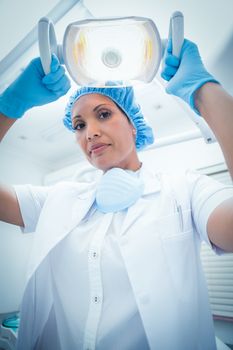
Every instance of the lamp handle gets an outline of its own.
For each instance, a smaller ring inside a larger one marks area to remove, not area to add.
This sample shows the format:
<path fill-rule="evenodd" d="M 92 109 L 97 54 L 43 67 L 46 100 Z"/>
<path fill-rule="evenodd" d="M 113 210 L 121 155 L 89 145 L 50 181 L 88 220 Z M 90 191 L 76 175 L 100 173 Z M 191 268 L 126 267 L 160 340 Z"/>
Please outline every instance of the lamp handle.
<path fill-rule="evenodd" d="M 178 58 L 180 57 L 180 53 L 181 51 L 184 39 L 184 19 L 183 14 L 179 11 L 175 11 L 172 15 L 170 19 L 169 32 L 169 39 L 171 36 L 172 40 L 172 54 Z M 216 138 L 212 131 L 208 125 L 203 118 L 190 111 L 185 105 L 182 106 L 187 110 L 188 114 L 191 119 L 196 125 L 199 128 L 206 143 L 211 143 L 216 142 Z"/>
<path fill-rule="evenodd" d="M 184 39 L 184 19 L 183 14 L 179 11 L 175 11 L 172 15 L 170 19 L 169 32 L 169 39 L 171 36 L 172 40 L 172 54 L 175 56 L 179 58 Z"/>
<path fill-rule="evenodd" d="M 38 25 L 38 33 L 39 49 L 42 66 L 45 74 L 47 74 L 50 72 L 50 68 L 52 56 L 52 53 L 55 53 L 58 57 L 61 62 L 62 58 L 60 47 L 60 45 L 57 45 L 57 42 L 53 23 L 50 19 L 46 17 L 43 17 L 39 20 Z"/>

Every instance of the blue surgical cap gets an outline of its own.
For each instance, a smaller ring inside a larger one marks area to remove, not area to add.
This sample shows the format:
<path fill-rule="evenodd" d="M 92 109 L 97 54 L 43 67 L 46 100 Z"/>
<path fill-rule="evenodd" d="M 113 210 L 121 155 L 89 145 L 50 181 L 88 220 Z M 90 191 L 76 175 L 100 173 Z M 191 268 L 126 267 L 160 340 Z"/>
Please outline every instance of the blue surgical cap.
<path fill-rule="evenodd" d="M 126 115 L 134 126 L 136 130 L 136 141 L 135 139 L 136 148 L 138 151 L 143 149 L 154 142 L 154 138 L 152 129 L 146 122 L 142 113 L 140 105 L 136 103 L 134 93 L 133 86 L 121 86 L 116 83 L 116 86 L 106 87 L 82 87 L 76 91 L 70 98 L 65 110 L 65 116 L 63 120 L 64 125 L 71 131 L 75 131 L 72 126 L 72 121 L 71 117 L 73 105 L 81 96 L 91 94 L 99 94 L 104 95 L 108 97 L 115 102 Z"/>

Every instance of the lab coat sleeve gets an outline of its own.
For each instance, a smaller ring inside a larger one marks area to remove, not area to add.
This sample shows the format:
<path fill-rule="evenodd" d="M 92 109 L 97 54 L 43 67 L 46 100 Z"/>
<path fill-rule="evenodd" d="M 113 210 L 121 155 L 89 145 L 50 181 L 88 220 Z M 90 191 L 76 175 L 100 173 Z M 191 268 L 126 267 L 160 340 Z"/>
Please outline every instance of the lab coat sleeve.
<path fill-rule="evenodd" d="M 27 233 L 34 232 L 42 209 L 45 201 L 49 193 L 50 187 L 43 186 L 21 185 L 15 185 L 14 188 L 18 201 L 21 213 L 23 219 L 24 225 L 21 229 L 22 233 Z"/>
<path fill-rule="evenodd" d="M 233 197 L 233 186 L 228 186 L 221 183 L 215 180 L 210 177 L 205 175 L 201 175 L 193 172 L 187 172 L 188 180 L 191 185 L 191 206 L 193 218 L 196 229 L 202 240 L 206 242 L 218 255 L 224 252 L 223 250 L 213 245 L 210 241 L 207 232 L 207 225 L 208 219 L 210 215 L 216 207 L 226 200 Z"/>

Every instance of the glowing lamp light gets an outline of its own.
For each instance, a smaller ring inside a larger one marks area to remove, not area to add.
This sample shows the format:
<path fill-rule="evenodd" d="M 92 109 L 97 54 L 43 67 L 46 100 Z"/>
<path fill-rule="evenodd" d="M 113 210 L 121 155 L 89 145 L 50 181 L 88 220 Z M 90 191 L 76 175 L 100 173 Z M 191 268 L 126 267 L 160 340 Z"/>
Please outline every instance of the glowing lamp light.
<path fill-rule="evenodd" d="M 64 36 L 62 45 L 57 45 L 55 33 L 52 22 L 46 18 L 42 18 L 39 23 L 39 44 L 42 63 L 45 73 L 49 72 L 49 67 L 51 60 L 51 52 L 55 52 L 58 56 L 61 63 L 65 64 L 68 71 L 73 80 L 79 85 L 86 85 L 105 86 L 105 82 L 114 81 L 120 81 L 125 85 L 131 85 L 132 81 L 141 81 L 147 83 L 153 79 L 159 67 L 162 54 L 162 46 L 160 36 L 156 26 L 152 20 L 144 17 L 122 17 L 116 18 L 86 19 L 71 23 L 67 27 Z"/>

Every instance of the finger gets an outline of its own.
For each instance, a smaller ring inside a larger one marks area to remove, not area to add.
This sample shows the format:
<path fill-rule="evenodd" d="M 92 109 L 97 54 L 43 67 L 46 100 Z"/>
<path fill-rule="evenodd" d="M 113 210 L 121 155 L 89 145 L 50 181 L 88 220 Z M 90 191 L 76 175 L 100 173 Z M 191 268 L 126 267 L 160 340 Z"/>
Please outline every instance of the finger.
<path fill-rule="evenodd" d="M 166 48 L 167 53 L 172 54 L 172 41 L 171 36 L 169 39 L 168 37 L 167 48 L 167 50 Z"/>
<path fill-rule="evenodd" d="M 67 81 L 62 90 L 61 91 L 62 96 L 63 95 L 67 93 L 71 87 L 71 84 L 69 80 L 67 80 Z"/>
<path fill-rule="evenodd" d="M 62 91 L 60 92 L 64 94 L 68 92 L 67 91 L 71 88 L 71 84 L 69 79 L 68 78 L 60 91 Z"/>
<path fill-rule="evenodd" d="M 165 64 L 169 66 L 172 66 L 177 68 L 178 67 L 180 63 L 180 59 L 170 54 L 165 58 Z"/>
<path fill-rule="evenodd" d="M 64 87 L 61 89 L 57 91 L 53 91 L 53 93 L 56 97 L 60 97 L 65 95 L 69 90 L 71 86 L 69 81 L 67 81 Z"/>
<path fill-rule="evenodd" d="M 175 67 L 165 65 L 162 71 L 165 75 L 174 76 L 176 74 L 177 70 L 177 68 Z"/>
<path fill-rule="evenodd" d="M 58 71 L 52 72 L 50 73 L 45 76 L 42 80 L 42 81 L 45 85 L 49 84 L 53 84 L 60 80 L 63 75 L 65 75 L 65 71 L 64 67 L 60 66 L 59 67 L 57 70 Z"/>
<path fill-rule="evenodd" d="M 170 75 L 166 74 L 163 72 L 162 71 L 161 76 L 162 78 L 167 81 L 171 81 L 169 80 L 173 77 Z"/>
<path fill-rule="evenodd" d="M 48 86 L 46 87 L 50 90 L 54 92 L 60 92 L 58 91 L 65 89 L 63 88 L 67 86 L 67 80 L 69 83 L 69 80 L 67 76 L 66 75 L 62 76 L 60 80 L 53 84 L 46 85 Z"/>
<path fill-rule="evenodd" d="M 50 66 L 51 72 L 54 72 L 59 68 L 60 64 L 60 63 L 57 56 L 53 53 L 52 56 L 52 58 Z"/>

